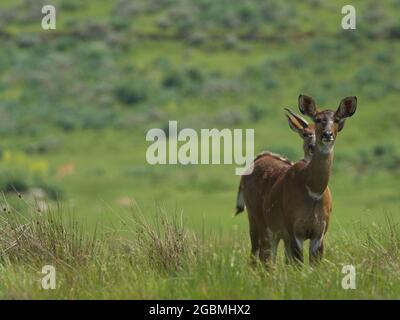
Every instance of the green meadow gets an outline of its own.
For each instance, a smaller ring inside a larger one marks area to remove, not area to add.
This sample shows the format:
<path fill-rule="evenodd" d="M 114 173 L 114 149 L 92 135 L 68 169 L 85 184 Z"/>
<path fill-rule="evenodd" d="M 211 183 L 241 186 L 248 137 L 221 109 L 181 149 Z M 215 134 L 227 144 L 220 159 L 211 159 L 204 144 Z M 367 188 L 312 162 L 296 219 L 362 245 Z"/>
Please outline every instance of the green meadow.
<path fill-rule="evenodd" d="M 341 25 L 343 1 L 213 1 L 155 0 L 139 1 L 50 1 L 57 9 L 57 30 L 41 29 L 41 7 L 49 1 L 2 1 L 0 9 L 0 187 L 2 194 L 0 217 L 0 298 L 7 299 L 212 299 L 398 299 L 400 292 L 400 235 L 398 214 L 400 206 L 400 113 L 398 106 L 400 95 L 400 38 L 399 1 L 353 1 L 357 14 L 357 30 L 342 30 Z M 239 176 L 235 176 L 235 165 L 149 165 L 145 159 L 149 143 L 145 134 L 152 128 L 168 129 L 168 121 L 177 120 L 179 129 L 192 128 L 199 132 L 203 128 L 255 129 L 255 153 L 267 150 L 281 154 L 296 162 L 302 157 L 302 140 L 289 129 L 283 108 L 288 107 L 297 112 L 297 97 L 301 93 L 313 96 L 322 108 L 336 109 L 342 97 L 355 95 L 358 99 L 357 111 L 339 135 L 335 146 L 333 172 L 329 185 L 333 195 L 333 211 L 324 260 L 316 267 L 285 266 L 281 247 L 277 266 L 267 273 L 261 266 L 252 269 L 249 264 L 250 245 L 246 212 L 235 217 L 234 212 Z M 49 263 L 57 269 L 57 289 L 43 290 L 41 268 Z M 354 265 L 357 273 L 356 290 L 344 290 L 341 285 L 343 265 Z"/>

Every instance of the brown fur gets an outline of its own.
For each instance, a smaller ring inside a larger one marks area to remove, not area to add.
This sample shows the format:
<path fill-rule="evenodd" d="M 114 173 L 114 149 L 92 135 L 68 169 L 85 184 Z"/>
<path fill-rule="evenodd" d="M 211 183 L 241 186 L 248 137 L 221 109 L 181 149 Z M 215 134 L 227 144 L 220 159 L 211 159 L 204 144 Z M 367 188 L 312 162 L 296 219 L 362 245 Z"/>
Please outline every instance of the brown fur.
<path fill-rule="evenodd" d="M 278 154 L 266 151 L 256 155 L 253 165 L 253 172 L 249 175 L 242 176 L 238 191 L 236 209 L 236 215 L 243 211 L 246 205 L 247 208 L 249 221 L 251 243 L 252 247 L 252 258 L 258 252 L 260 239 L 258 236 L 264 232 L 260 229 L 263 227 L 263 205 L 273 186 L 279 177 L 294 164 L 290 160 Z M 287 110 L 291 115 L 287 115 L 290 128 L 297 133 L 303 140 L 304 158 L 311 158 L 315 143 L 314 125 L 310 125 L 302 118 L 288 109 Z"/>
<path fill-rule="evenodd" d="M 332 207 L 332 199 L 328 184 L 331 172 L 333 157 L 332 149 L 338 132 L 343 128 L 345 118 L 350 117 L 356 111 L 356 97 L 344 98 L 336 112 L 330 110 L 318 111 L 313 98 L 300 95 L 299 100 L 299 107 L 301 111 L 311 117 L 315 123 L 316 146 L 311 161 L 300 161 L 292 165 L 270 156 L 261 157 L 254 164 L 253 173 L 247 176 L 242 176 L 241 186 L 248 211 L 250 227 L 250 236 L 252 244 L 252 255 L 254 256 L 259 249 L 259 258 L 265 263 L 269 261 L 271 256 L 274 258 L 279 241 L 283 240 L 285 244 L 285 251 L 288 260 L 303 261 L 303 243 L 306 239 L 310 239 L 310 262 L 318 261 L 322 257 L 324 248 L 324 237 L 328 228 Z"/>
<path fill-rule="evenodd" d="M 290 110 L 291 109 L 286 108 L 284 109 L 290 114 L 287 114 L 288 122 L 291 129 L 297 133 L 301 137 L 303 142 L 304 159 L 310 159 L 312 155 L 313 150 L 315 146 L 315 127 L 313 123 L 309 125 L 305 119 Z M 253 162 L 253 169 L 256 162 L 260 159 L 265 157 L 264 161 L 268 163 L 271 158 L 281 161 L 289 165 L 293 165 L 293 162 L 286 158 L 278 154 L 267 151 L 264 151 L 256 156 Z M 236 215 L 244 211 L 245 206 L 245 202 L 242 184 L 241 182 L 238 189 L 236 205 Z M 272 166 L 275 162 L 275 161 L 270 163 Z"/>

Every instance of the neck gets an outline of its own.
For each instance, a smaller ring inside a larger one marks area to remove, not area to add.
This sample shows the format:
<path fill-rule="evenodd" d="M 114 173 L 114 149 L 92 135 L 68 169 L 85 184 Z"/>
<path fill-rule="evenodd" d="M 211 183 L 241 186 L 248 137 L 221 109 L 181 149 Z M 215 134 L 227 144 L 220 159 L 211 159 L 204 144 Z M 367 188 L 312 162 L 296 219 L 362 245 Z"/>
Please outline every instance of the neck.
<path fill-rule="evenodd" d="M 305 172 L 305 183 L 308 190 L 317 195 L 322 195 L 326 189 L 328 185 L 330 176 L 333 159 L 333 150 L 328 153 L 324 153 L 316 148 L 311 160 L 308 165 L 304 168 Z"/>

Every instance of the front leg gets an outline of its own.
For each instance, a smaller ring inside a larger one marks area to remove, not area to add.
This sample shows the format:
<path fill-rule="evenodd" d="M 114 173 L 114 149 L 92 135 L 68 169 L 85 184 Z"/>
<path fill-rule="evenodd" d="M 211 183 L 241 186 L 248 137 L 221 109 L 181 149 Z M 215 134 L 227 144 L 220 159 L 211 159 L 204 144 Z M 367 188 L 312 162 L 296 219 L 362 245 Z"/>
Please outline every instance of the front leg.
<path fill-rule="evenodd" d="M 294 236 L 289 237 L 291 238 L 285 240 L 285 249 L 286 263 L 294 262 L 299 263 L 303 263 L 303 245 L 304 241 L 302 238 Z"/>
<path fill-rule="evenodd" d="M 309 252 L 309 260 L 311 265 L 314 265 L 321 261 L 324 251 L 324 240 L 323 235 L 321 238 L 315 239 L 311 239 L 310 243 Z"/>

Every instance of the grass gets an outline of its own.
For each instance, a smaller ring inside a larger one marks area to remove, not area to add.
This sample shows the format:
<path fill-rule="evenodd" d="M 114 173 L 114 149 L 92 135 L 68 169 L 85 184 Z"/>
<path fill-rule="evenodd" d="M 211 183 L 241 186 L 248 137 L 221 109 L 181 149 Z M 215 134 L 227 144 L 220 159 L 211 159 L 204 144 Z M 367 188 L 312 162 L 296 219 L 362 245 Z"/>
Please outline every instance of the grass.
<path fill-rule="evenodd" d="M 397 298 L 399 294 L 399 269 L 400 227 L 388 215 L 383 225 L 366 226 L 361 223 L 354 226 L 354 231 L 350 232 L 341 229 L 335 232 L 335 238 L 328 241 L 326 254 L 320 265 L 311 268 L 307 263 L 302 267 L 284 265 L 283 252 L 279 253 L 277 265 L 267 272 L 261 265 L 251 268 L 249 262 L 249 248 L 247 234 L 238 231 L 228 239 L 204 225 L 200 233 L 189 230 L 179 214 L 168 214 L 159 208 L 153 215 L 144 217 L 136 207 L 127 215 L 119 228 L 111 228 L 105 233 L 92 233 L 81 227 L 74 218 L 59 207 L 45 213 L 39 212 L 33 205 L 29 215 L 23 215 L 8 205 L 1 217 L 0 231 L 1 249 L 0 297 L 4 299 L 16 298 L 43 299 L 244 299 L 386 299 Z M 41 288 L 41 268 L 48 264 L 56 266 L 56 280 L 57 286 L 55 290 L 45 290 Z M 341 283 L 343 278 L 342 267 L 350 264 L 356 267 L 356 290 L 342 290 Z"/>

